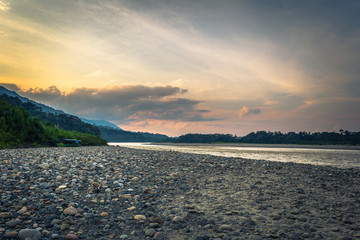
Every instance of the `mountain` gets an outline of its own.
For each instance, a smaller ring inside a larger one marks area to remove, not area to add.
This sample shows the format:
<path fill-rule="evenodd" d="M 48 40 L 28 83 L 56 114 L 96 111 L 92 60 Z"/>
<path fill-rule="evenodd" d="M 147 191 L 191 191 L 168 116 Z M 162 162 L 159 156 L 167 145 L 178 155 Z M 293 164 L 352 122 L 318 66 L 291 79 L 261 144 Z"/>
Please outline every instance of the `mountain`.
<path fill-rule="evenodd" d="M 116 125 L 112 123 L 105 120 L 91 120 L 83 118 L 80 117 L 81 120 L 86 123 L 97 126 L 99 127 L 99 126 L 112 128 L 118 130 L 122 130 L 123 132 L 123 129 L 122 129 Z"/>
<path fill-rule="evenodd" d="M 74 115 L 66 114 L 64 111 L 56 109 L 29 99 L 25 97 L 20 96 L 19 94 L 14 91 L 11 91 L 2 86 L 0 86 L 0 96 L 2 95 L 6 95 L 10 97 L 18 98 L 22 103 L 22 105 L 29 103 L 30 103 L 36 106 L 37 110 L 38 110 L 44 113 L 50 113 L 56 115 L 65 115 L 72 116 Z M 102 126 L 113 127 L 111 128 L 122 130 L 122 129 L 117 126 L 116 125 L 104 120 L 90 120 L 83 118 L 78 118 L 83 122 L 92 125 L 98 126 Z M 38 117 L 44 121 L 49 121 L 49 119 L 43 119 L 37 114 L 36 118 L 37 117 Z M 21 107 L 23 107 L 28 111 L 30 110 L 23 106 Z M 72 129 L 67 129 L 70 130 L 74 130 Z"/>
<path fill-rule="evenodd" d="M 42 122 L 37 118 L 30 115 L 30 113 L 21 107 L 10 104 L 3 98 L 0 102 L 0 149 L 7 148 L 42 146 L 56 146 L 60 138 L 70 139 L 68 138 L 80 140 L 82 145 L 106 145 L 106 141 L 100 137 L 91 134 L 76 132 L 78 131 L 67 131 L 50 124 Z M 16 98 L 14 97 L 7 96 L 10 98 Z M 16 99 L 21 102 L 17 97 Z"/>
<path fill-rule="evenodd" d="M 1 95 L 0 93 L 0 100 L 5 99 L 10 105 L 21 107 L 25 109 L 31 116 L 39 118 L 42 122 L 49 122 L 62 129 L 67 130 L 73 130 L 84 133 L 90 133 L 96 135 L 100 135 L 100 130 L 96 127 L 90 124 L 85 123 L 76 116 L 64 113 L 63 111 L 59 111 L 54 113 L 54 111 L 46 111 L 42 110 L 51 108 L 44 105 L 48 108 L 43 108 L 40 104 L 36 104 L 32 103 L 34 101 L 22 101 L 25 100 L 13 95 L 11 96 L 5 94 Z"/>
<path fill-rule="evenodd" d="M 102 120 L 88 120 L 74 115 L 68 114 L 61 110 L 58 110 L 53 108 L 21 96 L 15 92 L 9 90 L 4 87 L 0 86 L 0 100 L 5 99 L 9 104 L 23 108 L 33 116 L 38 118 L 44 122 L 49 122 L 65 130 L 75 130 L 79 132 L 98 135 L 109 142 L 151 142 L 168 139 L 166 135 L 139 132 L 134 132 L 126 131 L 109 122 Z"/>
<path fill-rule="evenodd" d="M 55 114 L 55 115 L 60 114 L 65 114 L 62 110 L 58 110 L 48 106 L 34 101 L 27 98 L 21 96 L 14 91 L 11 91 L 2 86 L 0 86 L 0 95 L 6 95 L 11 97 L 15 97 L 19 99 L 22 103 L 27 103 L 29 102 L 40 108 L 43 112 Z"/>

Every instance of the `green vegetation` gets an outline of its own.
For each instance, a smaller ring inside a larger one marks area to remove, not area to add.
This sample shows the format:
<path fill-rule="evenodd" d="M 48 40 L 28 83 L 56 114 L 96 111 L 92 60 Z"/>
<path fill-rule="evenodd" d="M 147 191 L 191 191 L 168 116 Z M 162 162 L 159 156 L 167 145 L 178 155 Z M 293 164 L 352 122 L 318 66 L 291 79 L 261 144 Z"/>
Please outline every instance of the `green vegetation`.
<path fill-rule="evenodd" d="M 46 134 L 47 135 L 51 137 L 51 139 L 55 140 L 54 144 L 56 144 L 59 140 L 60 139 L 76 139 L 81 140 L 81 145 L 87 146 L 106 145 L 106 141 L 99 136 L 93 135 L 94 134 L 83 133 L 76 131 L 72 131 L 64 130 L 60 128 L 56 127 L 52 124 L 50 123 L 42 124 L 42 125 L 45 130 Z"/>
<path fill-rule="evenodd" d="M 181 143 L 250 143 L 273 144 L 304 144 L 327 145 L 333 144 L 352 145 L 360 145 L 360 132 L 352 132 L 348 131 L 340 130 L 340 132 L 317 132 L 313 133 L 307 132 L 301 132 L 297 133 L 293 132 L 284 133 L 278 132 L 268 132 L 264 131 L 252 132 L 246 136 L 240 137 L 228 134 L 188 134 L 180 136 L 176 138 L 170 138 L 164 141 L 170 142 Z"/>
<path fill-rule="evenodd" d="M 60 138 L 72 138 L 81 140 L 82 145 L 105 145 L 106 141 L 97 136 L 91 134 L 74 131 L 67 131 L 54 126 L 52 123 L 43 123 L 38 118 L 30 116 L 30 114 L 21 107 L 10 105 L 4 99 L 0 103 L 0 148 L 13 148 L 23 146 L 55 146 Z"/>

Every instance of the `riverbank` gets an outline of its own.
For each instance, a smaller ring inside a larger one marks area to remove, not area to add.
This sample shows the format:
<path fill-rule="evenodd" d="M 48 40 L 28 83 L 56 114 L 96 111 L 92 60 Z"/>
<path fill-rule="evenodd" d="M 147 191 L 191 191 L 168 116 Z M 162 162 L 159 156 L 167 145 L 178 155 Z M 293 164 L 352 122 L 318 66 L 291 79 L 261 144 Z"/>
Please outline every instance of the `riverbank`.
<path fill-rule="evenodd" d="M 211 143 L 213 144 L 205 143 L 169 143 L 155 142 L 153 143 L 148 143 L 152 145 L 177 146 L 187 146 L 185 147 L 194 146 L 215 146 L 228 147 L 249 148 L 294 148 L 315 149 L 327 149 L 348 150 L 360 150 L 360 145 L 318 145 L 286 144 L 265 144 L 243 143 Z"/>
<path fill-rule="evenodd" d="M 224 239 L 360 239 L 360 168 L 341 169 L 330 167 L 301 164 L 272 162 L 163 151 L 152 151 L 108 146 L 101 147 L 16 149 L 0 151 L 1 184 L 0 189 L 1 200 L 0 211 L 0 235 L 4 238 L 24 238 L 24 234 L 42 235 L 45 239 Z"/>

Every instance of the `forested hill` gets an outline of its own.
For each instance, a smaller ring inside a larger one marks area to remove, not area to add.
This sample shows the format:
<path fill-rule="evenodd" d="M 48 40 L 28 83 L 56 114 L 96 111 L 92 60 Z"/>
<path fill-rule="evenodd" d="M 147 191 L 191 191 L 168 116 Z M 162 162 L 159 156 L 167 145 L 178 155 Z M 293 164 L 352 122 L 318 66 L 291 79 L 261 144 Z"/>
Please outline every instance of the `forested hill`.
<path fill-rule="evenodd" d="M 33 117 L 21 107 L 8 104 L 5 100 L 0 100 L 0 148 L 13 148 L 21 146 L 55 146 L 60 138 L 74 138 L 80 140 L 82 145 L 105 145 L 106 141 L 97 136 L 90 134 L 82 133 L 75 131 L 67 131 L 57 127 L 49 123 L 46 124 L 42 122 L 37 118 Z"/>
<path fill-rule="evenodd" d="M 42 107 L 48 107 L 42 104 L 35 104 L 30 101 L 21 101 L 20 96 L 14 95 L 16 94 L 14 91 L 12 97 L 6 94 L 0 95 L 0 100 L 4 99 L 10 104 L 15 106 L 19 106 L 23 108 L 33 116 L 39 118 L 41 121 L 51 123 L 58 127 L 63 129 L 72 131 L 74 130 L 79 132 L 93 134 L 101 136 L 104 139 L 109 142 L 152 142 L 166 139 L 169 138 L 165 135 L 140 132 L 133 132 L 125 131 L 119 128 L 115 129 L 114 127 L 100 126 L 96 126 L 85 122 L 78 117 L 73 115 L 67 114 L 62 111 L 53 112 L 47 111 L 43 111 Z"/>
<path fill-rule="evenodd" d="M 334 144 L 339 145 L 360 145 L 360 132 L 353 132 L 341 130 L 338 132 L 317 132 L 313 133 L 307 132 L 297 132 L 299 133 L 291 132 L 286 133 L 276 132 L 270 132 L 264 131 L 252 132 L 246 136 L 240 137 L 229 134 L 188 134 L 173 138 L 168 139 L 167 142 L 184 143 L 250 143 L 273 144 L 313 144 L 317 145 L 321 144 L 326 145 Z"/>
<path fill-rule="evenodd" d="M 85 123 L 75 116 L 63 113 L 62 110 L 59 114 L 55 114 L 51 112 L 47 112 L 43 111 L 40 107 L 36 105 L 31 102 L 25 102 L 21 101 L 18 97 L 14 97 L 10 96 L 3 94 L 5 95 L 0 95 L 0 100 L 4 99 L 10 104 L 14 106 L 19 106 L 23 108 L 33 116 L 38 118 L 44 122 L 49 122 L 65 130 L 73 130 L 85 133 L 95 134 L 96 135 L 100 135 L 100 130 L 96 127 L 90 124 Z"/>

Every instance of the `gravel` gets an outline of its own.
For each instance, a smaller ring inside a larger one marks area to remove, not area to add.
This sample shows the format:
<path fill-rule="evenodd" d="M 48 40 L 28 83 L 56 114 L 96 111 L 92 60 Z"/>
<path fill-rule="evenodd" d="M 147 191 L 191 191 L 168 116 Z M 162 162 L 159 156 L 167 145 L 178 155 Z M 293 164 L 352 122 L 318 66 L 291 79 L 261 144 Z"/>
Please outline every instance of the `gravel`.
<path fill-rule="evenodd" d="M 51 148 L 37 148 L 4 150 L 0 150 L 0 239 L 191 239 L 347 239 L 360 239 L 360 168 L 340 169 L 332 167 L 290 163 L 283 163 L 180 153 L 175 152 L 132 149 L 114 146 L 99 147 Z"/>

